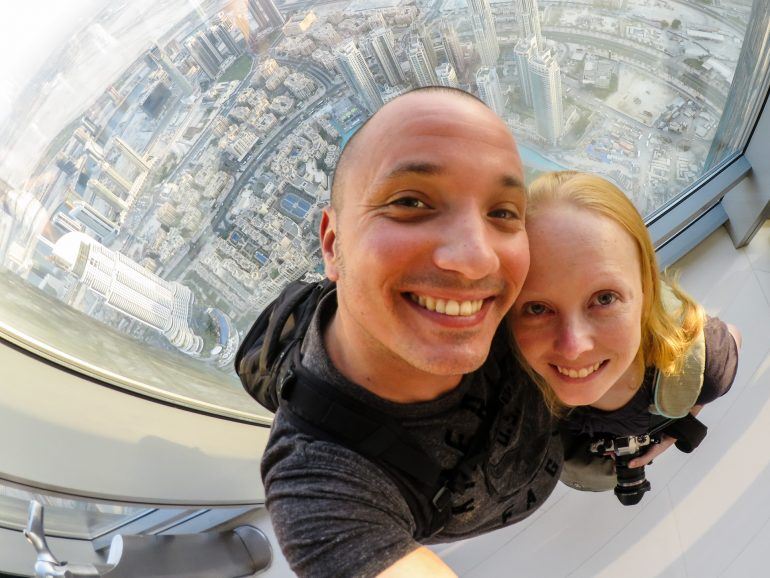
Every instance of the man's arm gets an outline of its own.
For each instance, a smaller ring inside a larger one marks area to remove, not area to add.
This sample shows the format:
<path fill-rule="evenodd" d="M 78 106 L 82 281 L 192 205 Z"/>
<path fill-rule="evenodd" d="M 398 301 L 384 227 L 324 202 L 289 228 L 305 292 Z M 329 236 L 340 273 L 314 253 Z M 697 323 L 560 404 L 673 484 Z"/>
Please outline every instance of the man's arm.
<path fill-rule="evenodd" d="M 457 578 L 455 572 L 448 566 L 433 552 L 426 547 L 422 546 L 403 557 L 385 570 L 379 574 L 377 578 L 418 578 L 422 577 L 439 578 Z"/>

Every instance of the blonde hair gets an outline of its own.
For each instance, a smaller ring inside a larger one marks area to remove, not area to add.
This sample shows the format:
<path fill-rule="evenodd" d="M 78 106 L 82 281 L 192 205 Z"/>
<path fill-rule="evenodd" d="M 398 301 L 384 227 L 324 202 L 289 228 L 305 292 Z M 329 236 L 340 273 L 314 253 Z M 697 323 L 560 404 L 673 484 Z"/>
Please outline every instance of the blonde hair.
<path fill-rule="evenodd" d="M 680 288 L 674 279 L 667 275 L 665 280 L 681 304 L 677 311 L 667 311 L 662 300 L 661 281 L 654 249 L 647 229 L 641 216 L 631 201 L 619 188 L 599 176 L 573 171 L 562 171 L 543 174 L 530 185 L 526 215 L 527 219 L 546 209 L 553 202 L 567 202 L 609 218 L 622 226 L 636 242 L 640 258 L 643 298 L 641 325 L 641 345 L 635 361 L 643 367 L 654 366 L 667 376 L 681 371 L 686 353 L 703 328 L 705 316 L 702 307 Z M 533 371 L 516 349 L 515 354 L 529 374 L 533 377 L 543 393 L 550 409 L 558 415 L 565 408 L 542 378 Z"/>

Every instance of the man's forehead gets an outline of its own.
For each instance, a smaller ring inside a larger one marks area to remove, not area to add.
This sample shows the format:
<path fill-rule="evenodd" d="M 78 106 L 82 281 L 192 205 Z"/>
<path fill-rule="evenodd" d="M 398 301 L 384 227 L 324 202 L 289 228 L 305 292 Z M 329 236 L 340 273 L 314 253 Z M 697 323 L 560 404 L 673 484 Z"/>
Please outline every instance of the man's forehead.
<path fill-rule="evenodd" d="M 470 135 L 477 132 L 488 133 L 510 134 L 503 122 L 494 113 L 481 103 L 469 97 L 441 93 L 435 94 L 434 93 L 408 95 L 385 106 L 371 120 L 369 130 L 372 140 L 383 134 L 395 136 L 417 134 L 439 135 L 452 133 L 456 131 L 464 132 Z"/>

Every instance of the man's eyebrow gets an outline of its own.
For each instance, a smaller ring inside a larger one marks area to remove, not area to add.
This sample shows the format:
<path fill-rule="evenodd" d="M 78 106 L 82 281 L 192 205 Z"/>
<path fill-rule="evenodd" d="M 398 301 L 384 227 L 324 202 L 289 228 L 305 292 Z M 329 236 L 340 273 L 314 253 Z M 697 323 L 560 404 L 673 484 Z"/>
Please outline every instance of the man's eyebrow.
<path fill-rule="evenodd" d="M 400 177 L 415 174 L 431 176 L 444 172 L 444 168 L 440 165 L 434 163 L 414 161 L 415 162 L 407 162 L 397 166 L 383 177 L 383 180 L 389 180 L 396 179 Z"/>
<path fill-rule="evenodd" d="M 501 177 L 500 182 L 503 187 L 508 188 L 517 188 L 526 189 L 526 187 L 523 180 L 514 174 L 506 174 Z"/>
<path fill-rule="evenodd" d="M 407 162 L 399 165 L 384 176 L 382 180 L 390 180 L 409 175 L 416 174 L 429 176 L 441 174 L 445 169 L 441 165 L 433 163 L 415 161 L 417 162 Z M 500 183 L 503 188 L 518 188 L 525 189 L 524 180 L 512 173 L 503 175 L 500 179 Z"/>

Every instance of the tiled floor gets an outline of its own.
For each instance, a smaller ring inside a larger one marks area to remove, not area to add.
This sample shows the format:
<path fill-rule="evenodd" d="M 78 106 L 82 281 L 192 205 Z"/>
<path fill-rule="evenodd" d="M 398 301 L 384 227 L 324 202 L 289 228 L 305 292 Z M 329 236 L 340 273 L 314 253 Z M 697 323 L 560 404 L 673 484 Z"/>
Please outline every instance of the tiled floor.
<path fill-rule="evenodd" d="M 580 493 L 560 485 L 546 504 L 526 522 L 471 541 L 437 547 L 437 551 L 461 576 L 471 578 L 515 576 L 519 578 L 603 577 L 757 577 L 770 575 L 770 382 L 770 223 L 766 223 L 747 248 L 735 251 L 725 229 L 719 229 L 676 265 L 682 285 L 703 303 L 708 313 L 736 325 L 744 337 L 736 383 L 727 395 L 706 407 L 699 416 L 709 427 L 709 435 L 698 450 L 689 456 L 672 449 L 647 470 L 654 489 L 635 507 L 622 507 L 612 494 Z"/>

